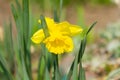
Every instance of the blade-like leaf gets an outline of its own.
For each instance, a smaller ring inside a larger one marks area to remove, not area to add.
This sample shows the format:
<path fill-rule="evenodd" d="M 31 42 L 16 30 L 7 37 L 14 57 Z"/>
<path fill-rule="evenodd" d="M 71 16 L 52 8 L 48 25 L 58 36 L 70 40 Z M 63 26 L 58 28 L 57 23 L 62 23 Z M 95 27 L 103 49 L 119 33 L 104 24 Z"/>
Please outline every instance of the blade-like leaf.
<path fill-rule="evenodd" d="M 73 69 L 72 80 L 78 80 L 78 53 L 75 58 L 74 65 Z"/>
<path fill-rule="evenodd" d="M 72 72 L 73 74 L 73 70 L 75 59 L 72 63 L 72 64 L 69 71 L 67 76 L 66 79 L 66 80 L 70 80 L 71 78 Z"/>
<path fill-rule="evenodd" d="M 50 80 L 50 75 L 48 69 L 46 67 L 45 76 L 45 80 Z"/>
<path fill-rule="evenodd" d="M 59 19 L 60 17 L 59 22 L 61 20 L 62 10 L 63 4 L 63 0 L 60 0 L 60 6 L 59 15 Z"/>
<path fill-rule="evenodd" d="M 20 12 L 21 14 L 22 9 L 20 4 L 18 0 L 14 0 L 16 1 L 16 4 L 18 12 Z"/>
<path fill-rule="evenodd" d="M 44 80 L 45 72 L 46 66 L 45 57 L 43 56 L 41 56 L 39 61 L 38 72 L 38 80 L 41 80 L 39 79 Z"/>
<path fill-rule="evenodd" d="M 61 80 L 61 76 L 59 71 L 58 60 L 58 55 L 53 54 L 54 62 L 54 79 L 57 80 Z"/>
<path fill-rule="evenodd" d="M 29 29 L 29 0 L 22 0 L 23 6 L 23 26 L 24 30 L 23 28 L 24 32 L 24 36 L 26 45 L 27 45 L 27 42 L 29 38 L 28 39 Z"/>
<path fill-rule="evenodd" d="M 47 64 L 46 66 L 46 54 L 45 56 L 46 52 L 46 49 L 44 44 L 41 44 L 42 51 L 41 55 L 39 59 L 38 70 L 38 74 L 37 79 L 40 80 L 40 79 L 44 80 L 45 76 L 45 72 Z"/>
<path fill-rule="evenodd" d="M 54 10 L 54 20 L 55 22 L 59 22 L 59 18 L 56 10 Z"/>
<path fill-rule="evenodd" d="M 79 75 L 78 80 L 86 80 L 85 76 L 85 72 L 82 66 L 82 63 L 80 59 L 79 70 Z"/>
<path fill-rule="evenodd" d="M 86 38 L 87 39 L 86 35 L 83 40 L 81 42 L 79 51 L 79 55 L 77 56 L 79 56 L 78 61 L 79 64 L 80 58 L 81 60 L 84 53 L 86 45 L 86 40 L 87 42 Z"/>
<path fill-rule="evenodd" d="M 78 55 L 80 57 L 78 58 L 78 65 L 80 62 L 81 59 L 81 60 L 85 50 L 85 47 L 86 47 L 87 36 L 89 32 L 91 31 L 91 29 L 94 27 L 97 22 L 95 22 L 90 27 L 86 33 L 86 34 L 81 42 L 81 44 L 80 44 L 79 54 Z M 73 72 L 74 64 L 75 64 L 75 59 L 73 61 L 67 76 L 67 80 L 70 80 L 71 76 L 74 72 Z M 83 71 L 83 69 L 82 69 L 82 75 L 85 75 L 84 71 Z M 81 76 L 79 76 L 80 78 Z M 81 73 L 81 72 L 80 72 Z M 81 75 L 81 74 L 80 75 Z M 85 78 L 85 77 L 84 78 Z"/>
<path fill-rule="evenodd" d="M 30 28 L 28 27 L 30 27 L 29 22 L 29 0 L 22 0 L 23 8 L 23 33 L 24 37 L 23 35 L 24 39 L 23 37 L 24 48 L 25 54 L 24 53 L 25 57 L 25 63 L 27 71 L 28 77 L 29 75 L 30 80 L 32 80 L 32 75 L 31 64 L 31 60 L 30 47 L 30 39 L 29 34 L 30 36 L 29 32 Z"/>
<path fill-rule="evenodd" d="M 11 4 L 11 8 L 12 12 L 15 22 L 16 22 L 18 18 L 18 14 L 13 4 Z"/>
<path fill-rule="evenodd" d="M 96 25 L 97 21 L 93 23 L 88 30 L 86 34 L 87 37 L 88 34 L 95 25 Z"/>
<path fill-rule="evenodd" d="M 41 24 L 46 38 L 47 37 L 50 35 L 50 34 L 48 30 L 48 29 L 44 16 L 41 15 L 40 17 L 41 21 Z"/>
<path fill-rule="evenodd" d="M 8 80 L 13 80 L 12 76 L 7 67 L 6 62 L 2 55 L 1 54 L 0 52 L 0 65 L 6 76 Z"/>

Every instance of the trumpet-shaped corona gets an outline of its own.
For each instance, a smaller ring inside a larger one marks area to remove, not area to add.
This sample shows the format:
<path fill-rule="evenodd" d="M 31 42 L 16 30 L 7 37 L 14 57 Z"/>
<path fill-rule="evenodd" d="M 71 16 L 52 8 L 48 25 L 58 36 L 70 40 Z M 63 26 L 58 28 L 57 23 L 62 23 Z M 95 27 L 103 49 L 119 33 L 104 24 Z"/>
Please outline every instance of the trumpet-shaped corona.
<path fill-rule="evenodd" d="M 52 35 L 50 36 L 43 41 L 43 43 L 47 44 L 46 45 L 46 49 L 47 48 L 49 52 L 57 54 L 61 54 L 65 52 L 69 52 L 73 50 L 73 42 L 71 38 L 67 36 L 63 36 L 59 35 L 60 36 L 54 35 Z"/>

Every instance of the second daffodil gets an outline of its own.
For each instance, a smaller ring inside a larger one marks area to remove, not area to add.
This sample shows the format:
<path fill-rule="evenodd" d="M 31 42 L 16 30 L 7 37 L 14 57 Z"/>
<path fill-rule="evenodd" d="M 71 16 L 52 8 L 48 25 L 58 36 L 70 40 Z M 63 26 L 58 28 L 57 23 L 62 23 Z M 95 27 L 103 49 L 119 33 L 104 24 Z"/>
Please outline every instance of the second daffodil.
<path fill-rule="evenodd" d="M 47 24 L 48 30 L 50 34 L 48 37 L 45 37 L 45 35 L 43 29 L 41 29 L 34 33 L 32 37 L 31 38 L 32 41 L 37 44 L 44 43 L 49 52 L 56 54 L 61 54 L 67 52 L 69 52 L 73 50 L 73 43 L 72 36 L 75 36 L 76 34 L 80 34 L 83 30 L 80 26 L 74 25 L 71 24 L 66 21 L 58 23 L 54 22 L 54 20 L 50 18 L 46 17 L 45 19 Z M 40 23 L 41 23 L 40 19 L 39 22 Z"/>

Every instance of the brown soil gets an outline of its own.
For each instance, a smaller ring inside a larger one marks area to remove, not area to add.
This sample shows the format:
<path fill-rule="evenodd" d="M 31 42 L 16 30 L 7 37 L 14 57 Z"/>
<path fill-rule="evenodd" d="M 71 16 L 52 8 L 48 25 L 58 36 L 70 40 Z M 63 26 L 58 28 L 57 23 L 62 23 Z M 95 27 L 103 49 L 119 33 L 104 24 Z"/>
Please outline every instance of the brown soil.
<path fill-rule="evenodd" d="M 90 25 L 95 21 L 97 21 L 98 22 L 95 28 L 96 30 L 96 32 L 100 30 L 101 29 L 102 29 L 108 24 L 112 22 L 114 22 L 118 20 L 119 18 L 120 20 L 120 8 L 117 7 L 119 6 L 114 6 L 116 5 L 112 6 L 84 6 L 84 11 L 85 15 L 84 13 L 85 21 L 85 23 L 89 26 Z M 76 11 L 71 5 L 69 8 L 68 6 L 67 13 L 67 17 L 68 21 L 70 21 L 72 23 L 76 23 L 76 18 L 79 18 L 75 15 L 77 15 Z"/>
<path fill-rule="evenodd" d="M 9 18 L 10 18 L 10 5 L 9 0 L 0 0 L 0 26 L 2 26 L 5 21 Z"/>
<path fill-rule="evenodd" d="M 97 28 L 95 29 L 99 31 L 99 29 L 104 29 L 102 28 L 106 27 L 106 25 L 112 22 L 114 22 L 118 20 L 119 18 L 120 20 L 120 9 L 116 6 L 112 6 L 106 7 L 108 6 L 105 6 L 101 7 L 96 7 L 98 8 L 92 7 L 85 7 L 85 15 L 86 23 L 89 24 L 93 23 L 93 21 L 97 21 L 98 22 L 95 28 Z"/>

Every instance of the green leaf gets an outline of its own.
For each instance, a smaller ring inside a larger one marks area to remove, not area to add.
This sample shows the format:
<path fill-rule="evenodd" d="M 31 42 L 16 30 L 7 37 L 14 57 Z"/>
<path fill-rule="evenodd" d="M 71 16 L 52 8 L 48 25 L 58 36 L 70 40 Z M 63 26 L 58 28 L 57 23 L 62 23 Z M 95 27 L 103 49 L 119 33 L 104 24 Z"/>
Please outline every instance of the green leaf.
<path fill-rule="evenodd" d="M 78 53 L 75 57 L 73 70 L 72 79 L 73 80 L 78 80 Z"/>
<path fill-rule="evenodd" d="M 79 75 L 78 80 L 86 80 L 85 76 L 85 72 L 82 66 L 82 63 L 80 59 L 79 70 Z"/>
<path fill-rule="evenodd" d="M 14 0 L 16 1 L 16 4 L 18 12 L 21 12 L 22 10 L 21 6 L 18 0 Z"/>
<path fill-rule="evenodd" d="M 45 80 L 50 80 L 50 75 L 48 69 L 46 67 L 45 76 Z"/>
<path fill-rule="evenodd" d="M 31 64 L 31 60 L 30 47 L 30 35 L 29 30 L 30 32 L 29 18 L 29 0 L 22 0 L 23 8 L 23 35 L 24 39 L 23 37 L 24 48 L 25 54 L 24 52 L 25 58 L 25 64 L 27 71 L 28 77 L 29 75 L 30 80 L 32 80 L 32 75 Z"/>
<path fill-rule="evenodd" d="M 54 60 L 54 76 L 55 80 L 61 80 L 61 77 L 59 69 L 58 59 L 58 55 L 53 54 Z"/>
<path fill-rule="evenodd" d="M 46 66 L 45 57 L 43 56 L 41 56 L 39 60 L 38 73 L 38 80 L 42 79 L 43 80 L 44 80 L 45 72 Z"/>
<path fill-rule="evenodd" d="M 60 19 L 59 20 L 60 22 L 62 15 L 61 17 L 62 13 L 63 4 L 63 0 L 60 0 L 60 5 L 59 16 Z"/>
<path fill-rule="evenodd" d="M 45 78 L 45 71 L 47 67 L 46 62 L 47 58 L 46 60 L 46 50 L 45 45 L 41 43 L 42 52 L 40 58 L 39 58 L 38 71 L 38 75 L 37 79 L 40 80 L 40 79 L 44 80 Z"/>
<path fill-rule="evenodd" d="M 27 80 L 32 79 L 31 63 L 30 47 L 30 37 L 29 26 L 30 28 L 29 21 L 29 0 L 22 0 L 22 8 L 18 0 L 16 0 L 16 7 L 17 5 L 16 9 L 17 8 L 16 10 L 13 4 L 11 4 L 11 8 L 14 18 L 16 24 L 17 32 L 18 33 L 17 36 L 18 41 L 16 42 L 17 44 L 16 43 L 17 48 L 16 53 L 18 53 L 16 56 L 18 57 L 17 61 L 18 60 L 19 67 L 18 71 L 21 73 L 19 73 L 22 78 L 22 79 Z M 24 75 L 23 73 L 24 71 Z"/>
<path fill-rule="evenodd" d="M 86 34 L 87 37 L 88 34 L 95 25 L 96 25 L 97 21 L 93 23 L 88 30 Z"/>
<path fill-rule="evenodd" d="M 24 80 L 31 80 L 28 78 L 30 78 L 27 72 L 26 66 L 25 63 L 23 56 L 24 55 L 21 55 L 22 67 L 23 72 L 23 76 Z"/>
<path fill-rule="evenodd" d="M 81 60 L 84 53 L 86 45 L 86 40 L 87 42 L 86 38 L 87 39 L 86 35 L 83 40 L 81 42 L 79 51 L 79 55 L 77 56 L 79 56 L 78 60 L 78 64 L 80 62 L 80 58 Z"/>
<path fill-rule="evenodd" d="M 6 76 L 8 79 L 9 80 L 13 80 L 12 76 L 7 67 L 7 64 L 5 60 L 1 54 L 0 52 L 0 66 L 4 72 Z"/>
<path fill-rule="evenodd" d="M 41 23 L 43 30 L 45 34 L 45 37 L 48 37 L 50 34 L 48 30 L 48 29 L 44 16 L 41 15 L 40 18 L 41 19 Z"/>
<path fill-rule="evenodd" d="M 6 24 L 4 25 L 4 48 L 5 48 L 4 50 L 5 50 L 5 53 L 4 54 L 6 54 L 6 56 L 9 55 L 9 57 L 7 57 L 8 63 L 7 64 L 8 64 L 8 68 L 10 69 L 10 72 L 14 73 L 15 70 L 14 70 L 15 69 L 15 63 L 14 63 L 14 48 L 13 48 L 13 38 L 12 38 L 12 23 L 10 22 L 9 25 L 7 25 Z M 10 20 L 11 21 L 11 20 Z"/>
<path fill-rule="evenodd" d="M 54 20 L 55 22 L 59 22 L 59 18 L 57 12 L 57 10 L 54 10 Z"/>
<path fill-rule="evenodd" d="M 70 80 L 71 78 L 71 76 L 73 72 L 74 62 L 76 61 L 73 61 L 69 71 L 67 76 L 66 79 L 66 80 Z"/>
<path fill-rule="evenodd" d="M 86 33 L 86 34 L 81 42 L 78 56 L 78 63 L 77 61 L 78 65 L 80 62 L 82 65 L 81 60 L 85 50 L 86 45 L 87 37 L 88 34 L 95 25 L 97 22 L 94 22 L 90 27 Z M 74 72 L 73 71 L 75 63 L 76 57 L 73 61 L 67 76 L 67 80 L 70 80 L 71 78 L 71 76 Z M 81 67 L 83 66 L 78 67 L 82 69 L 82 74 L 79 75 L 86 75 L 85 74 L 82 68 Z M 85 78 L 84 76 L 83 79 Z M 80 71 L 79 73 L 81 73 Z M 78 76 L 80 77 L 82 76 Z"/>
<path fill-rule="evenodd" d="M 15 20 L 16 22 L 18 18 L 18 14 L 13 4 L 11 4 L 11 8 L 13 16 Z"/>
<path fill-rule="evenodd" d="M 23 6 L 23 26 L 24 30 L 23 28 L 24 32 L 24 36 L 26 45 L 27 45 L 27 42 L 29 38 L 28 39 L 29 33 L 29 0 L 22 0 Z"/>

